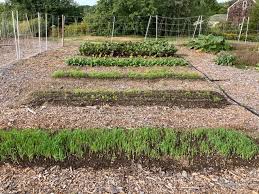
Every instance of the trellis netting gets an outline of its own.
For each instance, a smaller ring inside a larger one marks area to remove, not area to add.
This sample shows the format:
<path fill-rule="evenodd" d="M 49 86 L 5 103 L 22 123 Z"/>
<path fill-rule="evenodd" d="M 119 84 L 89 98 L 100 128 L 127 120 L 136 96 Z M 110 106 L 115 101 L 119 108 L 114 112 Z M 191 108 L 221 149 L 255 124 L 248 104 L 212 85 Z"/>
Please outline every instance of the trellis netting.
<path fill-rule="evenodd" d="M 58 18 L 52 17 L 51 15 L 47 14 L 36 13 L 31 15 L 18 13 L 17 11 L 7 12 L 1 13 L 0 18 L 0 65 L 7 64 L 17 60 L 29 57 L 35 55 L 44 51 L 59 47 L 61 43 L 59 35 L 58 25 Z"/>

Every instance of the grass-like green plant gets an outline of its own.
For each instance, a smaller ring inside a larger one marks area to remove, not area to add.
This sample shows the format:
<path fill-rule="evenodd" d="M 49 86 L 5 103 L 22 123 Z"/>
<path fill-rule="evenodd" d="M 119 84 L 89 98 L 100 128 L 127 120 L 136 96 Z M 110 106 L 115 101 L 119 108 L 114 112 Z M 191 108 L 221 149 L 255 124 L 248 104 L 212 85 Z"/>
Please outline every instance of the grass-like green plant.
<path fill-rule="evenodd" d="M 118 56 L 122 56 L 126 57 L 131 56 L 147 56 L 162 57 L 173 56 L 176 52 L 177 50 L 174 45 L 168 43 L 168 41 L 147 41 L 143 42 L 123 42 L 119 43 L 113 42 L 96 43 L 86 42 L 81 45 L 79 50 L 81 54 L 81 55 L 90 56 L 96 56 L 100 57 L 105 56 L 114 56 L 112 57 Z"/>
<path fill-rule="evenodd" d="M 224 37 L 220 36 L 215 36 L 211 34 L 207 36 L 202 35 L 197 38 L 190 41 L 189 43 L 189 47 L 192 49 L 201 50 L 207 52 L 214 52 L 216 53 L 222 51 L 226 51 L 231 49 L 231 47 L 227 41 L 226 41 Z"/>
<path fill-rule="evenodd" d="M 93 155 L 108 158 L 124 155 L 131 159 L 144 156 L 158 159 L 168 157 L 173 159 L 186 158 L 192 159 L 196 156 L 212 156 L 215 154 L 225 157 L 239 157 L 245 160 L 250 160 L 257 156 L 259 152 L 259 147 L 254 140 L 239 132 L 233 130 L 219 129 L 201 129 L 190 132 L 181 132 L 170 129 L 139 128 L 141 129 L 98 129 L 76 130 L 62 130 L 53 134 L 46 131 L 29 129 L 23 130 L 16 130 L 0 131 L 0 161 L 6 161 L 33 160 L 39 158 L 43 158 L 58 161 L 63 161 L 71 157 L 76 157 L 79 159 L 85 157 L 90 157 Z"/>
<path fill-rule="evenodd" d="M 259 64 L 256 65 L 256 70 L 259 71 Z"/>
<path fill-rule="evenodd" d="M 103 79 L 121 79 L 125 78 L 130 79 L 160 79 L 165 78 L 180 79 L 203 79 L 200 74 L 199 74 L 195 72 L 173 72 L 169 69 L 152 69 L 145 72 L 138 72 L 130 71 L 126 73 L 121 72 L 117 71 L 111 71 L 91 72 L 87 73 L 81 70 L 67 70 L 65 71 L 61 70 L 55 71 L 52 75 L 52 77 L 57 78 L 82 78 Z"/>
<path fill-rule="evenodd" d="M 65 78 L 63 77 L 72 78 L 85 78 L 87 77 L 87 73 L 83 71 L 79 70 L 71 69 L 69 70 L 65 70 L 67 71 L 62 70 L 58 70 L 53 73 L 52 76 L 52 77 L 57 78 Z"/>
<path fill-rule="evenodd" d="M 185 59 L 179 58 L 175 58 L 171 57 L 167 58 L 151 58 L 147 59 L 138 57 L 136 58 L 112 58 L 110 57 L 104 58 L 84 57 L 73 57 L 66 60 L 66 64 L 68 65 L 75 66 L 93 66 L 91 67 L 98 66 L 113 66 L 124 67 L 128 67 L 133 66 L 131 67 L 148 66 L 188 66 L 189 64 Z"/>
<path fill-rule="evenodd" d="M 236 65 L 235 64 L 237 60 L 236 56 L 233 55 L 229 53 L 225 52 L 223 52 L 219 53 L 219 54 L 215 60 L 215 62 L 217 65 L 230 66 Z"/>

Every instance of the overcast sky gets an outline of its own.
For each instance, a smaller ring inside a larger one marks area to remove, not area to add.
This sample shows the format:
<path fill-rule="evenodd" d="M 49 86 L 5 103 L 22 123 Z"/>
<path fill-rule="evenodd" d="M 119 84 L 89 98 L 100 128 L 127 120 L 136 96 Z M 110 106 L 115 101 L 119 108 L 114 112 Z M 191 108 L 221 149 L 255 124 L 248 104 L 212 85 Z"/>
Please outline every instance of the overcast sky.
<path fill-rule="evenodd" d="M 92 5 L 96 4 L 96 1 L 98 0 L 74 0 L 77 2 L 82 5 Z M 220 2 L 229 1 L 227 0 L 217 0 Z M 4 0 L 0 0 L 0 2 L 4 2 Z"/>

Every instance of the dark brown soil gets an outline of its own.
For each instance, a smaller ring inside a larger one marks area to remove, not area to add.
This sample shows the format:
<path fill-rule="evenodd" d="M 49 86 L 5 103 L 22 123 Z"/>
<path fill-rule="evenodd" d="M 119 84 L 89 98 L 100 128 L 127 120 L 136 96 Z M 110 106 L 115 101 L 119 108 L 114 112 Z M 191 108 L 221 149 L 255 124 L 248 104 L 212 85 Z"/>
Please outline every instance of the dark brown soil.
<path fill-rule="evenodd" d="M 252 167 L 256 168 L 259 167 L 259 156 L 251 160 L 245 160 L 235 157 L 224 158 L 224 157 L 218 155 L 204 156 L 197 156 L 191 160 L 185 159 L 179 159 L 177 160 L 169 158 L 157 159 L 153 159 L 146 157 L 142 157 L 131 159 L 123 155 L 114 157 L 106 155 L 101 156 L 99 155 L 91 154 L 83 157 L 84 158 L 70 157 L 63 161 L 57 161 L 49 159 L 38 158 L 31 161 L 27 160 L 18 160 L 17 162 L 7 161 L 8 163 L 25 167 L 35 167 L 33 166 L 42 167 L 50 167 L 58 165 L 63 168 L 69 168 L 71 167 L 75 169 L 82 168 L 92 168 L 96 170 L 106 169 L 111 168 L 117 169 L 121 167 L 127 167 L 136 164 L 140 165 L 145 168 L 151 169 L 155 168 L 159 168 L 163 171 L 169 171 L 180 172 L 184 170 L 189 172 L 200 171 L 206 169 L 213 169 L 213 171 L 219 171 L 225 169 L 233 169 L 239 167 Z M 6 164 L 1 162 L 0 165 Z"/>
<path fill-rule="evenodd" d="M 166 91 L 142 91 L 132 92 L 114 91 L 94 92 L 96 91 L 88 92 L 59 91 L 36 92 L 32 94 L 32 97 L 24 104 L 28 104 L 33 107 L 41 106 L 47 103 L 52 105 L 63 106 L 75 106 L 79 107 L 90 106 L 101 106 L 105 105 L 114 106 L 164 106 L 171 107 L 196 108 L 223 108 L 231 104 L 226 100 L 224 96 L 216 92 L 208 91 L 193 91 L 171 90 Z"/>

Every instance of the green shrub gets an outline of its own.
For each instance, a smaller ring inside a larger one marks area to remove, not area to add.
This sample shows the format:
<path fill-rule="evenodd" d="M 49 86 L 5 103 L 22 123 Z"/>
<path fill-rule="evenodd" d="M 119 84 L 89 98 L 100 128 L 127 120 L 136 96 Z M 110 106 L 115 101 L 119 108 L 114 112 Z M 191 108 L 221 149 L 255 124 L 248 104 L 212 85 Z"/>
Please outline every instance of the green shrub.
<path fill-rule="evenodd" d="M 165 58 L 154 58 L 150 59 L 138 58 L 110 58 L 112 57 L 104 58 L 96 58 L 90 57 L 92 58 L 82 57 L 73 57 L 66 60 L 67 65 L 80 66 L 93 66 L 91 67 L 98 66 L 111 66 L 126 67 L 130 66 L 134 67 L 143 66 L 187 66 L 188 62 L 185 60 L 181 58 L 171 58 L 173 57 Z"/>
<path fill-rule="evenodd" d="M 258 70 L 259 72 L 259 64 L 256 65 L 256 70 Z"/>
<path fill-rule="evenodd" d="M 221 52 L 217 57 L 215 61 L 217 65 L 231 66 L 235 65 L 235 63 L 237 60 L 236 56 L 230 54 L 226 52 Z"/>
<path fill-rule="evenodd" d="M 201 50 L 207 52 L 217 52 L 230 50 L 231 47 L 230 46 L 226 41 L 224 37 L 220 36 L 216 36 L 209 34 L 211 35 L 206 36 L 202 35 L 200 36 L 196 39 L 190 41 L 189 43 L 189 47 L 192 49 Z"/>
<path fill-rule="evenodd" d="M 81 55 L 90 56 L 96 56 L 100 57 L 105 56 L 114 56 L 112 57 L 119 56 L 127 57 L 130 56 L 149 56 L 162 57 L 173 56 L 176 52 L 177 51 L 174 45 L 169 44 L 167 41 L 147 41 L 143 42 L 130 42 L 114 43 L 110 42 L 100 43 L 94 43 L 86 42 L 81 45 L 79 50 L 81 54 Z"/>
<path fill-rule="evenodd" d="M 258 146 L 255 141 L 245 135 L 233 130 L 217 129 L 201 129 L 191 132 L 181 132 L 170 129 L 140 128 L 142 129 L 107 129 L 69 130 L 60 131 L 52 134 L 42 130 L 16 130 L 0 131 L 0 161 L 19 161 L 19 159 L 31 161 L 38 158 L 49 159 L 59 161 L 63 161 L 72 157 L 82 158 L 86 156 L 90 158 L 94 155 L 100 156 L 100 158 L 115 158 L 113 157 L 124 155 L 131 159 L 144 156 L 146 157 L 162 159 L 163 158 L 188 158 L 192 159 L 196 156 L 212 156 L 215 154 L 225 157 L 239 157 L 248 160 L 258 156 Z"/>

